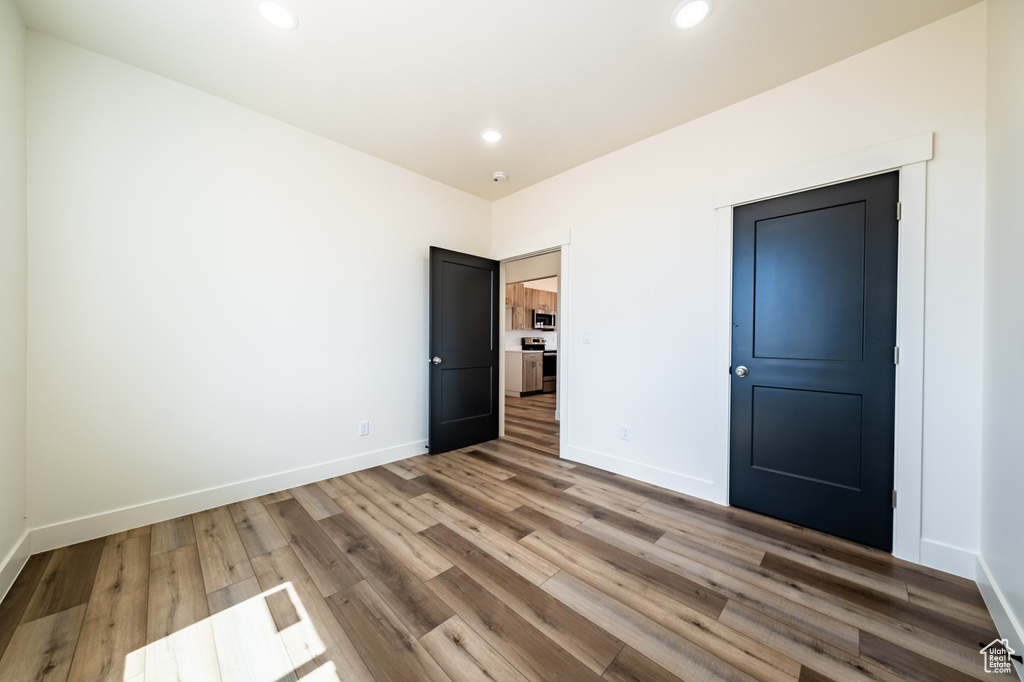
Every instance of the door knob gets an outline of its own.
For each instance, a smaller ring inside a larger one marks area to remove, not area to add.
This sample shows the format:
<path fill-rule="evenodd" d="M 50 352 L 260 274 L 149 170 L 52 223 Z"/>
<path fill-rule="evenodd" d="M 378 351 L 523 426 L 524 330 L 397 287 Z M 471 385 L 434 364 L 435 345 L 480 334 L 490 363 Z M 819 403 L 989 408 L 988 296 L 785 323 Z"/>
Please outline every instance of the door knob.
<path fill-rule="evenodd" d="M 735 369 L 735 373 L 738 377 L 742 378 L 747 376 L 749 372 L 748 368 L 744 366 L 740 366 Z"/>
<path fill-rule="evenodd" d="M 435 365 L 441 364 L 443 360 L 439 357 L 435 356 L 429 361 L 431 362 Z"/>

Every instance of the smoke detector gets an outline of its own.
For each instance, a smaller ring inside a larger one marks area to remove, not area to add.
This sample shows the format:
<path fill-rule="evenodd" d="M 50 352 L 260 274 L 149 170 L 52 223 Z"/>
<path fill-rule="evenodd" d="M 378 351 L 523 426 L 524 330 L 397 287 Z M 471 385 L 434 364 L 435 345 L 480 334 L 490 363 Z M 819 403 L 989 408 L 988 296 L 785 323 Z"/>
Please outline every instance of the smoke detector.
<path fill-rule="evenodd" d="M 503 171 L 495 171 L 492 177 L 494 182 L 503 182 L 507 181 L 508 177 L 507 173 Z"/>

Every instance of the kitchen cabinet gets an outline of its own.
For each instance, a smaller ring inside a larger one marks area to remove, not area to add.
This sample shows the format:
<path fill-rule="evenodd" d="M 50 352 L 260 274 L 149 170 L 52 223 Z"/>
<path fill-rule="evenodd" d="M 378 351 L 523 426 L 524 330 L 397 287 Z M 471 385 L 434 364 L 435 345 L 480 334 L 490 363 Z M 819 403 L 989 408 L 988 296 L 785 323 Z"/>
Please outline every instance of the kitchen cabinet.
<path fill-rule="evenodd" d="M 557 312 L 557 293 L 528 288 L 524 287 L 523 283 L 507 284 L 505 302 L 511 313 L 506 324 L 506 330 L 532 330 L 532 310 L 538 310 L 549 312 Z"/>
<path fill-rule="evenodd" d="M 506 284 L 506 305 L 513 307 L 526 307 L 526 302 L 527 290 L 522 283 Z"/>
<path fill-rule="evenodd" d="M 532 316 L 526 308 L 521 306 L 511 308 L 512 314 L 511 318 L 512 322 L 511 329 L 516 330 L 527 330 L 531 328 Z"/>
<path fill-rule="evenodd" d="M 524 287 L 524 283 L 506 284 L 505 305 L 512 308 L 521 307 L 529 310 L 543 310 L 547 312 L 557 312 L 557 293 Z"/>
<path fill-rule="evenodd" d="M 523 393 L 537 391 L 543 390 L 543 355 L 539 352 L 523 352 Z"/>
<path fill-rule="evenodd" d="M 505 387 L 506 395 L 519 396 L 526 393 L 541 391 L 543 387 L 543 353 L 539 351 L 506 351 L 506 378 Z"/>

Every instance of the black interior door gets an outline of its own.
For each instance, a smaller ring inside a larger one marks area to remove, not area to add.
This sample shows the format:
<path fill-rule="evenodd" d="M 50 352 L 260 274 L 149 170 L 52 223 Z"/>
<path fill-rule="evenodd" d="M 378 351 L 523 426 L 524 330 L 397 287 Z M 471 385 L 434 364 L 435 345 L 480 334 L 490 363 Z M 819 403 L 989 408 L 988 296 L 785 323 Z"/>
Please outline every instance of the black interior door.
<path fill-rule="evenodd" d="M 891 551 L 894 438 L 898 172 L 894 172 L 734 208 L 734 262 L 730 503 L 735 505 L 872 546 Z"/>
<path fill-rule="evenodd" d="M 435 247 L 430 249 L 429 384 L 429 454 L 436 454 L 498 438 L 498 366 L 501 343 L 499 318 L 499 262 Z"/>

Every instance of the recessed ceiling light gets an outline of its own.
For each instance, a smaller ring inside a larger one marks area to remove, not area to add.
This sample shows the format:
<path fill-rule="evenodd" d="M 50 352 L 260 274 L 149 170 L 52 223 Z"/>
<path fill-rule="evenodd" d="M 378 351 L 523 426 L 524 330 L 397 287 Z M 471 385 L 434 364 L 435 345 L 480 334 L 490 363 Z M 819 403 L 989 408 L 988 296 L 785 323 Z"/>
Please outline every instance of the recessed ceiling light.
<path fill-rule="evenodd" d="M 705 20 L 710 13 L 712 5 L 712 0 L 683 0 L 672 13 L 672 24 L 680 28 L 687 28 L 695 26 Z"/>
<path fill-rule="evenodd" d="M 503 136 L 500 130 L 489 128 L 481 131 L 480 135 L 482 139 L 486 141 L 491 143 L 500 141 Z"/>
<path fill-rule="evenodd" d="M 294 30 L 298 25 L 298 20 L 297 16 L 291 9 L 281 2 L 277 0 L 254 0 L 256 7 L 260 13 L 268 22 L 276 27 L 287 30 Z"/>

